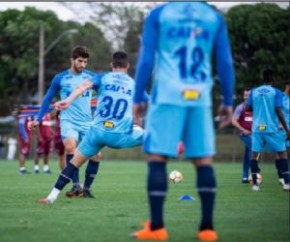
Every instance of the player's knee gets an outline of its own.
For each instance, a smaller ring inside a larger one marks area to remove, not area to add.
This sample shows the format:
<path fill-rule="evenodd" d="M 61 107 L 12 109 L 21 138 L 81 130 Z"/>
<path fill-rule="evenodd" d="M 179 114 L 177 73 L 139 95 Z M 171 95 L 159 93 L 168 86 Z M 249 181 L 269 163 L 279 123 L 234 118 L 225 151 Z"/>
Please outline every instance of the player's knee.
<path fill-rule="evenodd" d="M 89 159 L 95 162 L 99 162 L 102 158 L 102 153 L 100 152 L 96 155 L 95 155 Z"/>

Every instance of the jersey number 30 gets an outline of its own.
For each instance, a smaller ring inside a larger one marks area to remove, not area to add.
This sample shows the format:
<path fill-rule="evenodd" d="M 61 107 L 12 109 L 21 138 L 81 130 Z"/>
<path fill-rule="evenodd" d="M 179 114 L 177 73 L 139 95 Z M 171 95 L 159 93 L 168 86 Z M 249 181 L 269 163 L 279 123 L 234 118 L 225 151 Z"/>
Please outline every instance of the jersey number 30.
<path fill-rule="evenodd" d="M 105 104 L 99 112 L 100 116 L 104 118 L 106 118 L 110 116 L 115 119 L 119 120 L 123 118 L 126 112 L 128 105 L 128 104 L 127 100 L 123 99 L 119 99 L 114 102 L 113 98 L 110 96 L 106 96 L 102 99 L 101 103 L 103 103 Z"/>

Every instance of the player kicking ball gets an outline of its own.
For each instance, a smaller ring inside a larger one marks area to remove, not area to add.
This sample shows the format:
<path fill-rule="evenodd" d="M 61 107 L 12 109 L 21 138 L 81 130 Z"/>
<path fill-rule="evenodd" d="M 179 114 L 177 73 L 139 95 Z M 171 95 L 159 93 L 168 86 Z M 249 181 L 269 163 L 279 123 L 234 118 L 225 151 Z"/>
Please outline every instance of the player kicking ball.
<path fill-rule="evenodd" d="M 55 103 L 55 107 L 61 110 L 65 109 L 76 99 L 82 97 L 86 90 L 91 88 L 95 89 L 98 94 L 98 105 L 95 114 L 94 124 L 86 134 L 84 138 L 79 145 L 71 161 L 60 174 L 54 187 L 46 198 L 39 199 L 39 203 L 50 204 L 55 202 L 59 194 L 70 181 L 75 171 L 84 164 L 87 159 L 97 154 L 105 146 L 116 149 L 136 147 L 142 144 L 144 131 L 140 126 L 134 125 L 132 112 L 134 91 L 135 91 L 135 82 L 127 73 L 129 66 L 128 58 L 126 53 L 120 51 L 114 53 L 111 65 L 112 72 L 105 74 L 97 75 L 91 80 L 86 81 L 79 86 L 65 99 Z M 145 91 L 143 97 L 144 102 L 147 102 L 147 96 Z"/>

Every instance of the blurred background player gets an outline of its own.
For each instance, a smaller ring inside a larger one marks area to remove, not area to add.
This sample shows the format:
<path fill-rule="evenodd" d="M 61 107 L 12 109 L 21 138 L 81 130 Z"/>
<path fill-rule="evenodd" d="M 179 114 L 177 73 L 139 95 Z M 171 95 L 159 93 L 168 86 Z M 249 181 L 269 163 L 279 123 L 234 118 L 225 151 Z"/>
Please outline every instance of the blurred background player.
<path fill-rule="evenodd" d="M 145 20 L 143 27 L 143 33 L 136 75 L 136 92 L 134 98 L 134 115 L 136 120 L 143 120 L 146 109 L 145 105 L 140 98 L 142 93 L 148 86 L 154 69 L 153 84 L 149 109 L 146 117 L 145 136 L 143 150 L 148 156 L 147 192 L 150 214 L 150 221 L 145 223 L 143 229 L 134 233 L 133 237 L 138 240 L 166 240 L 168 236 L 163 219 L 163 211 L 168 182 L 166 168 L 166 162 L 169 157 L 177 157 L 177 143 L 182 141 L 184 145 L 184 157 L 189 158 L 196 167 L 197 179 L 196 183 L 201 202 L 201 219 L 198 231 L 198 239 L 205 241 L 215 241 L 218 237 L 213 225 L 213 217 L 216 189 L 216 181 L 212 161 L 215 153 L 214 134 L 211 93 L 213 85 L 212 66 L 212 55 L 214 51 L 223 97 L 223 104 L 219 114 L 225 118 L 219 123 L 219 128 L 225 127 L 231 123 L 234 85 L 234 71 L 232 61 L 232 57 L 226 23 L 222 15 L 204 2 L 171 2 L 153 9 Z"/>
<path fill-rule="evenodd" d="M 17 124 L 17 130 L 19 145 L 19 173 L 22 174 L 30 174 L 30 173 L 26 168 L 26 159 L 27 159 L 30 152 L 31 144 L 31 139 L 32 135 L 31 130 L 28 129 L 28 124 L 33 120 L 32 116 L 29 113 L 25 114 L 20 114 L 18 115 Z"/>
<path fill-rule="evenodd" d="M 251 131 L 253 119 L 253 115 L 251 111 L 246 111 L 245 109 L 246 105 L 246 101 L 249 95 L 250 91 L 250 89 L 245 89 L 243 93 L 243 99 L 244 101 L 238 105 L 235 109 L 232 119 L 232 124 L 239 132 L 239 136 L 241 140 L 244 144 L 244 153 L 242 171 L 242 183 L 248 183 L 249 171 L 250 167 L 251 155 Z"/>
<path fill-rule="evenodd" d="M 63 101 L 73 90 L 87 80 L 92 79 L 95 74 L 85 69 L 87 65 L 89 57 L 89 53 L 86 47 L 82 46 L 76 46 L 71 53 L 70 64 L 71 62 L 70 68 L 61 73 L 57 74 L 53 79 L 50 86 L 45 95 L 40 108 L 37 119 L 31 123 L 30 128 L 34 128 L 39 125 L 39 123 L 46 112 L 53 98 L 58 94 Z M 65 149 L 66 163 L 69 164 L 72 158 L 78 143 L 80 142 L 92 124 L 93 119 L 91 109 L 92 90 L 87 90 L 65 110 L 60 113 L 61 135 Z M 69 197 L 82 195 L 82 190 L 79 179 L 79 170 L 77 169 L 73 177 L 72 176 L 73 185 L 72 189 L 65 194 Z M 89 173 L 93 175 L 97 173 L 98 167 L 94 161 L 90 160 L 87 166 Z M 100 158 L 96 156 L 94 159 L 99 160 Z"/>
<path fill-rule="evenodd" d="M 277 170 L 280 171 L 284 179 L 283 190 L 288 191 L 290 190 L 290 179 L 287 154 L 285 141 L 286 137 L 290 140 L 290 132 L 286 123 L 282 109 L 283 103 L 283 95 L 281 91 L 271 86 L 274 82 L 274 71 L 269 69 L 263 71 L 263 78 L 264 84 L 252 90 L 246 104 L 246 110 L 248 111 L 253 110 L 252 140 L 251 172 L 253 181 L 252 190 L 259 192 L 260 188 L 257 182 L 257 175 L 259 171 L 258 164 L 258 157 L 260 152 L 266 147 L 277 154 L 276 165 Z M 279 125 L 279 121 L 282 128 L 286 131 L 286 135 L 281 135 Z"/>
<path fill-rule="evenodd" d="M 9 137 L 7 141 L 8 147 L 7 156 L 7 160 L 12 161 L 10 160 L 14 160 L 16 154 L 17 148 L 17 139 L 16 139 L 13 137 Z"/>
<path fill-rule="evenodd" d="M 290 128 L 290 82 L 289 80 L 284 82 L 284 87 L 283 98 L 282 109 L 286 123 L 288 127 L 289 130 Z M 278 171 L 279 183 L 282 185 L 284 185 L 284 181 L 282 173 L 277 166 L 279 158 L 280 157 L 276 156 L 276 167 Z M 286 145 L 288 160 L 290 156 L 290 140 L 287 140 L 286 138 Z M 279 127 L 280 129 L 281 135 L 285 137 L 286 136 L 285 131 L 282 126 L 281 123 Z"/>
<path fill-rule="evenodd" d="M 37 131 L 37 143 L 36 154 L 34 160 L 34 173 L 38 174 L 39 172 L 39 161 L 42 157 L 44 165 L 43 168 L 43 173 L 47 174 L 51 174 L 52 173 L 49 167 L 49 158 L 52 147 L 53 131 L 52 132 L 50 113 L 46 113 L 42 118 L 41 122 L 39 124 Z"/>

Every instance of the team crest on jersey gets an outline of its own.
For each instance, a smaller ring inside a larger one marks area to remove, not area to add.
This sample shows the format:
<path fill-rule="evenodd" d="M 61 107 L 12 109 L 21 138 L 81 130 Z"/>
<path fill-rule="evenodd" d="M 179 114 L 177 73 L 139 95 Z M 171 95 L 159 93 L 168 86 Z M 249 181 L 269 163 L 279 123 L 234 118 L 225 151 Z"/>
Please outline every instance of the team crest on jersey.
<path fill-rule="evenodd" d="M 184 90 L 182 94 L 184 99 L 187 100 L 196 100 L 200 98 L 200 92 L 198 90 L 192 89 L 188 89 Z"/>
<path fill-rule="evenodd" d="M 109 121 L 104 121 L 103 123 L 104 127 L 110 129 L 114 128 L 114 126 L 115 126 L 113 122 Z"/>
<path fill-rule="evenodd" d="M 266 125 L 259 125 L 258 128 L 260 131 L 265 131 L 266 129 Z"/>

